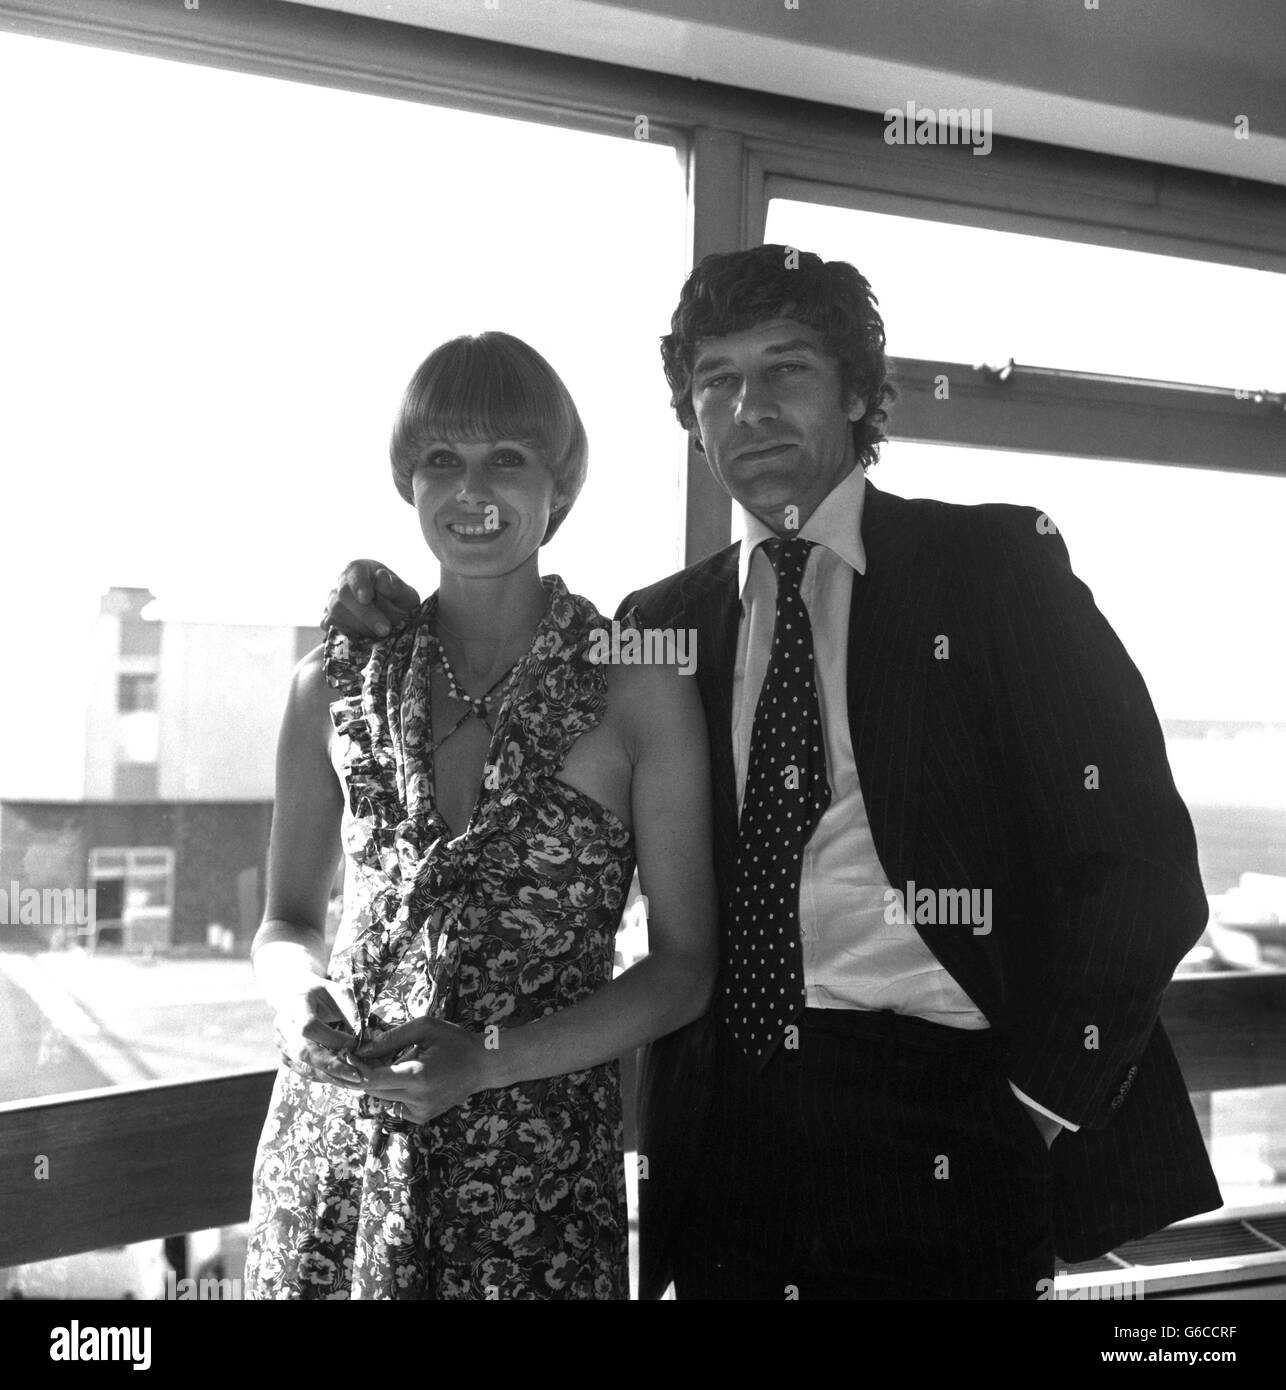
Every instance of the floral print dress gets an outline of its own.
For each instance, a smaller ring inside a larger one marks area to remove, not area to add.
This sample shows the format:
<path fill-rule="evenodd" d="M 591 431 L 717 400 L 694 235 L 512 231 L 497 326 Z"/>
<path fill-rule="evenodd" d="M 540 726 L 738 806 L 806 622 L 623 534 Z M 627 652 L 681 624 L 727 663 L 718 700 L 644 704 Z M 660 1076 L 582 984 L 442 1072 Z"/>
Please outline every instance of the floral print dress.
<path fill-rule="evenodd" d="M 435 648 L 436 594 L 407 625 L 379 643 L 353 643 L 332 629 L 323 659 L 326 678 L 339 695 L 330 708 L 341 742 L 347 805 L 343 835 L 348 862 L 345 915 L 329 975 L 350 980 L 369 1035 L 421 1016 L 434 1016 L 500 1041 L 504 1031 L 569 1007 L 611 980 L 617 929 L 635 864 L 631 834 L 608 809 L 556 777 L 576 737 L 598 725 L 606 706 L 606 669 L 594 661 L 593 631 L 608 626 L 594 608 L 552 575 L 543 581 L 551 600 L 496 718 L 480 799 L 465 832 L 453 839 L 434 802 L 429 683 Z M 420 1128 L 391 1116 L 379 1100 L 281 1068 L 256 1157 L 245 1294 L 252 1298 L 467 1299 L 627 1299 L 627 1232 L 618 1069 L 616 1063 L 479 1093 Z"/>

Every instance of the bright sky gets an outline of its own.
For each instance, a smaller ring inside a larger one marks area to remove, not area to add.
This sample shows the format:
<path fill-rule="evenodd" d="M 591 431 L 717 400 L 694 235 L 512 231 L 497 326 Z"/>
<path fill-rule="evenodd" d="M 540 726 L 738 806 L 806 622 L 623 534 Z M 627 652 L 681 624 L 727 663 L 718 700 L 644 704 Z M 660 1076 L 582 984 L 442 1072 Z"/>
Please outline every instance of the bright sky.
<path fill-rule="evenodd" d="M 684 176 L 671 147 L 549 128 L 35 39 L 0 35 L 0 169 L 7 206 L 0 222 L 0 376 L 6 388 L 0 430 L 6 540 L 0 559 L 3 591 L 40 630 L 29 634 L 32 681 L 43 689 L 38 713 L 51 729 L 79 729 L 75 666 L 101 593 L 112 585 L 148 586 L 172 619 L 314 624 L 342 562 L 362 554 L 387 560 L 426 594 L 437 586 L 437 567 L 389 477 L 387 438 L 403 386 L 432 347 L 458 333 L 501 327 L 530 340 L 563 375 L 584 416 L 590 444 L 590 476 L 570 521 L 543 554 L 543 566 L 604 607 L 680 564 L 682 434 L 670 411 L 657 348 L 684 273 Z M 49 768 L 49 795 L 66 795 L 61 739 L 29 738 L 7 748 L 6 761 Z M 8 687 L 5 714 L 31 722 L 30 689 Z"/>
<path fill-rule="evenodd" d="M 109 585 L 149 586 L 171 618 L 310 624 L 345 558 L 376 554 L 429 593 L 437 575 L 413 516 L 388 481 L 387 434 L 403 385 L 430 348 L 455 333 L 500 327 L 530 339 L 563 374 L 584 415 L 591 445 L 589 484 L 543 564 L 609 610 L 629 590 L 680 563 L 682 437 L 669 411 L 657 348 L 684 274 L 684 177 L 672 149 L 11 35 L 0 35 L 0 188 L 0 380 L 5 532 L 0 579 L 30 662 L 0 698 L 10 731 L 6 762 L 40 770 L 51 796 L 75 795 L 75 773 L 57 735 L 82 719 L 78 677 L 85 627 Z M 1189 263 L 841 211 L 774 204 L 769 237 L 856 261 L 880 294 L 894 353 L 1029 362 L 1282 389 L 1283 277 Z M 1163 716 L 1286 720 L 1272 646 L 1286 482 L 892 446 L 874 477 L 891 492 L 1037 503 L 1061 524 L 1077 565 L 1148 677 Z M 1199 352 L 1194 322 L 1214 348 Z"/>

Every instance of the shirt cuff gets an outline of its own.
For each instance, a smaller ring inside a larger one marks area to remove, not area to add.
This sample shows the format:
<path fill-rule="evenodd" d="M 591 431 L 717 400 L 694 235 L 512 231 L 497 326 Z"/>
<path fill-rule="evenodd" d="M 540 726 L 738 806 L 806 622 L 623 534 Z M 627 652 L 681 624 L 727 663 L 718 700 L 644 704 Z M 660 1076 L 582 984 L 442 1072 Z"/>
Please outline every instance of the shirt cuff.
<path fill-rule="evenodd" d="M 1072 1132 L 1077 1132 L 1081 1126 L 1068 1121 L 1032 1099 L 1018 1088 L 1011 1080 L 1009 1084 L 1015 1096 L 1024 1104 L 1060 1124 L 1066 1129 Z"/>

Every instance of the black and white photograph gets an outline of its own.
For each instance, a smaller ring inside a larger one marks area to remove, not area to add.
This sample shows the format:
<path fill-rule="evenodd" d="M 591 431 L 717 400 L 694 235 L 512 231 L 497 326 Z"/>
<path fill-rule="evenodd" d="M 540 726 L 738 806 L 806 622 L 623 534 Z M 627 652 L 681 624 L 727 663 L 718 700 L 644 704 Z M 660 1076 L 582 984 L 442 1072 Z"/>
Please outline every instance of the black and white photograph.
<path fill-rule="evenodd" d="M 0 777 L 0 1292 L 36 1365 L 89 1360 L 174 1376 L 198 1346 L 231 1370 L 239 1336 L 296 1336 L 276 1315 L 159 1305 L 291 1301 L 871 1302 L 951 1304 L 937 1347 L 900 1311 L 882 1355 L 950 1371 L 962 1338 L 1002 1335 L 989 1365 L 1100 1364 L 1257 1362 L 1271 1332 L 1263 1304 L 1286 1299 L 1286 699 L 1281 560 L 1286 509 L 1286 13 L 1276 0 L 71 0 L 0 0 L 1 593 L 10 622 Z M 378 1343 L 325 1324 L 358 1368 Z M 1093 1311 L 1024 1313 L 1018 1302 L 1095 1303 Z"/>

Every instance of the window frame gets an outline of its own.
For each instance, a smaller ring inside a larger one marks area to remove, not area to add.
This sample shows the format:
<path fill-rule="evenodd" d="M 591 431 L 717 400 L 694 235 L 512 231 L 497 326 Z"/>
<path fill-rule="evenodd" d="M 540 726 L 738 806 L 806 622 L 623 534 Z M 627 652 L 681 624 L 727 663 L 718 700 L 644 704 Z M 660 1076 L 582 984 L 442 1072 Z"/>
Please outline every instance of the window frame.
<path fill-rule="evenodd" d="M 880 116 L 271 0 L 227 0 L 192 13 L 170 0 L 0 0 L 0 20 L 10 32 L 631 138 L 638 115 L 648 116 L 650 138 L 672 144 L 687 171 L 689 260 L 761 241 L 770 197 L 781 196 L 1070 238 L 1286 273 L 1286 188 L 1109 156 L 1048 148 L 999 136 L 986 160 L 959 148 L 919 147 L 913 159 L 885 144 Z M 16 1218 L 0 1232 L 0 1263 L 15 1263 L 245 1219 L 250 1194 L 250 1165 L 272 1079 L 272 1072 L 242 1072 L 216 1078 L 0 1104 L 0 1149 L 6 1154 L 4 1205 Z M 1046 449 L 1082 453 L 1093 441 L 1069 445 L 1065 427 L 1049 428 L 1067 408 L 1069 383 L 968 381 L 949 412 L 924 407 L 936 369 L 971 372 L 960 365 L 901 360 L 894 365 L 904 393 L 893 425 L 898 436 L 944 443 L 1033 448 L 1004 421 L 1018 403 L 1041 420 Z M 1218 392 L 1179 392 L 1150 383 L 1099 383 L 1093 389 L 1123 417 L 1142 411 L 1213 452 L 1166 447 L 1185 466 L 1232 468 L 1286 476 L 1286 414 L 1234 406 Z M 689 563 L 728 543 L 732 510 L 699 454 L 688 451 L 685 552 Z M 1286 1081 L 1281 1005 L 1286 999 L 1285 974 L 1255 983 L 1276 1040 L 1273 1065 L 1252 1084 Z M 1172 986 L 1164 1017 L 1182 1002 L 1189 1040 L 1213 1026 L 1189 979 Z M 27 1164 L 53 1154 L 50 1182 L 32 1182 Z M 1110 457 L 1121 457 L 1119 433 Z"/>

